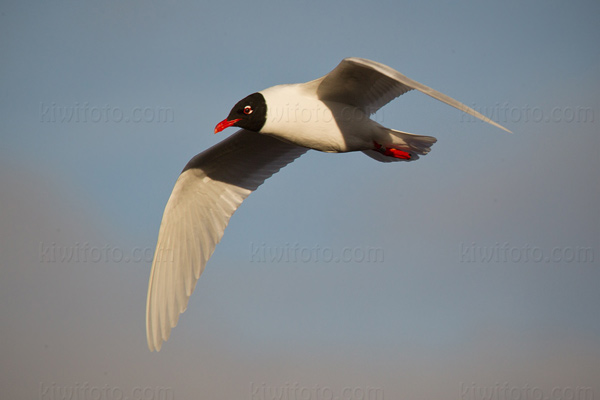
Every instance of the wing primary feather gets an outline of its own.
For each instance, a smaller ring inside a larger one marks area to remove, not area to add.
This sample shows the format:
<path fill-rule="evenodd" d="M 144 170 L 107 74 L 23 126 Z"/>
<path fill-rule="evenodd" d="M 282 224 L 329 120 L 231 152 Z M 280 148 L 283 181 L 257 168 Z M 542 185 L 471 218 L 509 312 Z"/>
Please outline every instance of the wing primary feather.
<path fill-rule="evenodd" d="M 511 133 L 511 131 L 487 117 L 458 101 L 440 92 L 409 78 L 390 67 L 380 63 L 366 59 L 353 57 L 344 59 L 336 68 L 322 78 L 307 83 L 308 87 L 315 88 L 317 94 L 320 99 L 345 103 L 359 107 L 371 114 L 375 112 L 393 99 L 409 91 L 414 89 L 505 131 Z"/>
<path fill-rule="evenodd" d="M 221 239 L 230 218 L 246 197 L 272 175 L 307 151 L 308 149 L 290 144 L 271 137 L 247 131 L 240 130 L 225 140 L 192 158 L 179 176 L 165 208 L 160 228 L 149 281 L 146 316 L 147 341 L 149 349 L 159 351 L 184 310 L 208 259 Z"/>

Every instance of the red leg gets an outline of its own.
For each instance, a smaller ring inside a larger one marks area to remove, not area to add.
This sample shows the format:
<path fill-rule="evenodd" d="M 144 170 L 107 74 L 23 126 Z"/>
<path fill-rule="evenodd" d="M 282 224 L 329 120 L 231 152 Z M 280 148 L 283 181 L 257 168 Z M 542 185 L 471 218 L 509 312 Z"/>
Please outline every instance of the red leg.
<path fill-rule="evenodd" d="M 374 141 L 375 150 L 376 150 L 383 154 L 384 155 L 400 159 L 410 160 L 412 158 L 411 157 L 410 153 L 400 150 L 393 148 L 389 148 L 385 147 L 378 143 Z"/>

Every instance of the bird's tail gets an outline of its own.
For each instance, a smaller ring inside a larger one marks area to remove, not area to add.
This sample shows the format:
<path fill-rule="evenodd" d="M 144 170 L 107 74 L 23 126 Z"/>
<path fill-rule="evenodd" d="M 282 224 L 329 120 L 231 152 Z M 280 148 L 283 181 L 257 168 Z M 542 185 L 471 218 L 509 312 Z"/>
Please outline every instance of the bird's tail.
<path fill-rule="evenodd" d="M 387 128 L 381 127 L 382 133 L 374 143 L 374 149 L 362 151 L 368 156 L 381 162 L 404 161 L 413 161 L 419 159 L 419 155 L 424 155 L 428 153 L 431 147 L 437 140 L 435 137 L 413 134 L 399 131 Z"/>

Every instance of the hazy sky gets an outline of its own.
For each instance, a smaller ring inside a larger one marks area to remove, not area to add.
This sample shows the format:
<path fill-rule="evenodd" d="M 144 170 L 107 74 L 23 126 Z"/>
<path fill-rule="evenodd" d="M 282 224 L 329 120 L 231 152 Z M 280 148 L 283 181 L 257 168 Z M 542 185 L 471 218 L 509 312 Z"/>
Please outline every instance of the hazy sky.
<path fill-rule="evenodd" d="M 0 7 L 0 333 L 0 386 L 6 399 L 152 399 L 467 399 L 587 399 L 600 397 L 600 179 L 600 50 L 599 3 L 595 1 L 481 1 L 384 2 L 378 1 L 265 2 L 107 1 L 1 2 Z M 325 75 L 348 55 L 377 60 L 484 113 L 514 132 L 513 136 L 421 94 L 408 92 L 373 116 L 384 126 L 438 137 L 431 153 L 417 162 L 382 164 L 360 154 L 333 155 L 311 151 L 266 182 L 235 214 L 169 341 L 158 354 L 147 350 L 144 319 L 150 263 L 164 206 L 179 172 L 192 156 L 232 133 L 233 129 L 213 136 L 213 128 L 240 98 L 272 85 L 307 81 Z"/>

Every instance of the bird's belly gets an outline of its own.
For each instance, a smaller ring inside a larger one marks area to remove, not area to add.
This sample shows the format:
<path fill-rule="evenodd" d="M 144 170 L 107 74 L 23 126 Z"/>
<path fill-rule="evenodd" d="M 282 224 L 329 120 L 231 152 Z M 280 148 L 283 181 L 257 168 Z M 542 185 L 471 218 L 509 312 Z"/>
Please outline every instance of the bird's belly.
<path fill-rule="evenodd" d="M 361 110 L 349 105 L 304 98 L 299 98 L 274 109 L 269 109 L 267 113 L 267 120 L 261 132 L 291 143 L 326 152 L 345 152 L 367 149 L 372 145 L 372 141 L 368 139 L 375 123 Z"/>

